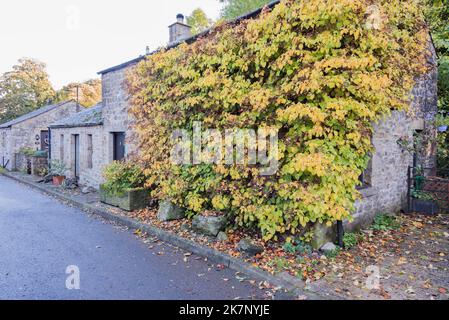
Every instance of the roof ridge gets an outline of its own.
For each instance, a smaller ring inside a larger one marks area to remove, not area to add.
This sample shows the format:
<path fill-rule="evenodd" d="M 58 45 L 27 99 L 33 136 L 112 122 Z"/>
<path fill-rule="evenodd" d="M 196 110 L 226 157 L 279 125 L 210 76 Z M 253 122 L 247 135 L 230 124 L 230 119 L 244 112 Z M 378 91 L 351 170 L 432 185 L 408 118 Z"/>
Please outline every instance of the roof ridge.
<path fill-rule="evenodd" d="M 29 112 L 10 120 L 4 123 L 0 124 L 0 128 L 7 128 L 33 118 L 53 110 L 66 104 L 72 102 L 76 103 L 77 102 L 73 99 L 68 99 L 70 100 L 67 100 L 55 103 L 48 104 L 37 108 Z"/>
<path fill-rule="evenodd" d="M 102 112 L 103 108 L 103 104 L 104 103 L 100 102 L 95 105 L 91 107 L 86 108 L 86 109 L 54 122 L 49 125 L 50 128 L 73 128 L 78 127 L 97 126 L 103 124 L 103 116 Z"/>
<path fill-rule="evenodd" d="M 135 64 L 139 62 L 148 56 L 150 56 L 165 48 L 166 50 L 172 49 L 185 42 L 190 44 L 194 42 L 201 37 L 206 35 L 214 29 L 214 25 L 213 27 L 209 28 L 204 31 L 192 36 L 188 38 L 159 48 L 147 54 L 138 56 L 138 57 L 133 59 L 109 68 L 105 69 L 96 73 L 100 75 L 119 70 L 131 65 Z M 238 17 L 232 20 L 224 22 L 227 24 L 234 24 L 239 22 L 243 20 L 246 20 L 259 15 L 266 7 L 271 9 L 277 5 L 282 1 L 280 0 L 273 0 L 261 7 Z"/>

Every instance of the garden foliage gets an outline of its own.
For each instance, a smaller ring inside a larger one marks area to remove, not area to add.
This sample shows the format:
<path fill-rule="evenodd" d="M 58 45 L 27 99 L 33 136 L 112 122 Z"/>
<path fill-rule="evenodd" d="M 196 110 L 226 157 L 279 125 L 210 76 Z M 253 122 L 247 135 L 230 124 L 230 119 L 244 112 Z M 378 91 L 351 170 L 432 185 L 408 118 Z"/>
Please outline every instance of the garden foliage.
<path fill-rule="evenodd" d="M 297 232 L 312 222 L 332 223 L 349 216 L 359 195 L 356 189 L 359 176 L 367 165 L 371 145 L 372 125 L 393 110 L 407 109 L 415 76 L 426 71 L 422 62 L 429 35 L 419 6 L 416 1 L 310 0 L 284 0 L 270 11 L 265 11 L 257 18 L 235 24 L 225 24 L 215 27 L 211 33 L 191 44 L 183 44 L 173 49 L 159 51 L 138 64 L 128 75 L 128 85 L 131 96 L 131 113 L 137 140 L 140 146 L 140 160 L 148 177 L 147 185 L 155 185 L 154 197 L 169 198 L 188 209 L 193 214 L 212 209 L 228 212 L 235 220 L 235 226 L 258 228 L 267 240 L 280 234 Z M 203 121 L 203 127 L 220 129 L 274 127 L 279 128 L 279 171 L 273 176 L 260 176 L 258 166 L 192 165 L 179 166 L 170 163 L 171 134 L 177 128 L 190 129 L 194 121 Z"/>
<path fill-rule="evenodd" d="M 104 168 L 103 173 L 104 178 L 105 182 L 102 186 L 103 190 L 107 192 L 112 195 L 121 195 L 129 190 L 141 188 L 144 186 L 146 180 L 141 168 L 134 163 L 130 162 L 118 161 L 114 161 Z"/>

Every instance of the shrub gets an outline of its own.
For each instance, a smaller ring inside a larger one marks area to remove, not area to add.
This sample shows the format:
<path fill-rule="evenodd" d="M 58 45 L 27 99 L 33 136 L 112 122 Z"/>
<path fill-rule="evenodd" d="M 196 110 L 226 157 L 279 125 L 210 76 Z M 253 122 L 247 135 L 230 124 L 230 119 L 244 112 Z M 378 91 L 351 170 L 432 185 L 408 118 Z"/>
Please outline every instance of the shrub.
<path fill-rule="evenodd" d="M 445 170 L 449 170 L 449 129 L 444 132 L 439 132 L 437 140 L 437 165 L 439 169 Z M 449 115 L 446 116 L 440 115 L 437 117 L 436 126 L 449 126 Z M 445 177 L 449 178 L 449 173 L 445 172 L 441 172 Z"/>
<path fill-rule="evenodd" d="M 48 176 L 46 175 L 50 172 L 48 172 L 48 168 L 43 167 L 43 168 L 38 169 L 36 173 L 38 176 L 43 177 Z"/>
<path fill-rule="evenodd" d="M 342 251 L 340 247 L 337 247 L 337 248 L 333 250 L 327 251 L 324 253 L 327 258 L 332 259 L 336 258 L 341 252 Z"/>
<path fill-rule="evenodd" d="M 291 264 L 289 261 L 284 258 L 280 257 L 276 257 L 270 261 L 269 264 L 270 266 L 274 268 L 276 273 L 278 273 L 286 270 L 290 268 Z"/>
<path fill-rule="evenodd" d="M 350 249 L 354 247 L 358 244 L 359 240 L 359 236 L 355 233 L 345 233 L 343 238 L 343 242 L 344 246 L 346 249 Z"/>
<path fill-rule="evenodd" d="M 298 240 L 294 242 L 286 242 L 283 246 L 283 250 L 288 253 L 291 254 L 310 254 L 313 250 L 311 246 L 308 244 L 300 240 Z"/>
<path fill-rule="evenodd" d="M 154 197 L 161 199 L 168 198 L 185 207 L 193 214 L 210 209 L 226 210 L 234 217 L 236 225 L 260 230 L 266 240 L 288 233 L 294 234 L 312 222 L 332 223 L 350 217 L 359 194 L 356 189 L 358 178 L 366 167 L 372 150 L 371 137 L 374 124 L 394 110 L 406 110 L 415 76 L 427 70 L 424 61 L 428 35 L 419 5 L 414 1 L 385 0 L 377 1 L 381 24 L 369 27 L 365 15 L 369 0 L 309 0 L 305 1 L 285 0 L 270 11 L 263 12 L 260 17 L 231 25 L 223 24 L 190 45 L 184 44 L 169 50 L 161 50 L 139 63 L 127 76 L 134 130 L 140 151 L 139 155 L 150 185 L 155 183 Z M 170 162 L 171 135 L 177 128 L 191 130 L 194 121 L 202 121 L 204 127 L 220 129 L 273 127 L 279 129 L 279 171 L 273 176 L 261 176 L 259 167 L 240 165 L 175 165 Z"/>
<path fill-rule="evenodd" d="M 431 201 L 435 201 L 436 199 L 435 195 L 429 192 L 424 191 L 420 190 L 416 190 L 412 192 L 412 197 L 419 200 Z"/>
<path fill-rule="evenodd" d="M 33 156 L 35 152 L 36 151 L 31 148 L 27 147 L 24 147 L 19 150 L 19 153 L 21 153 L 27 156 Z"/>
<path fill-rule="evenodd" d="M 396 217 L 390 215 L 384 214 L 379 214 L 374 218 L 374 222 L 372 226 L 371 225 L 371 229 L 378 231 L 388 231 L 398 229 L 400 226 L 399 222 L 397 221 Z"/>
<path fill-rule="evenodd" d="M 130 162 L 118 161 L 114 161 L 106 166 L 103 171 L 103 177 L 105 178 L 105 182 L 102 186 L 102 189 L 108 193 L 114 195 L 120 195 L 130 190 L 134 189 L 143 188 L 145 181 L 145 176 L 139 166 L 135 164 Z"/>

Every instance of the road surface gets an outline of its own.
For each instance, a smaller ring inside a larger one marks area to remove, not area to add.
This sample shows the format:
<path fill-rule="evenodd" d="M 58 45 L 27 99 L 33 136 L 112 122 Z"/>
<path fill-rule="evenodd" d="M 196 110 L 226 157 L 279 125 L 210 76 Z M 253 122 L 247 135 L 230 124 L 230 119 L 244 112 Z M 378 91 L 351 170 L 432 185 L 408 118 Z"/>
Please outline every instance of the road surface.
<path fill-rule="evenodd" d="M 228 269 L 221 269 L 199 257 L 191 256 L 186 258 L 183 251 L 160 242 L 146 242 L 136 237 L 131 231 L 109 224 L 82 211 L 64 204 L 33 189 L 0 175 L 0 299 L 174 299 L 205 299 L 266 298 L 266 293 L 247 281 L 241 282 L 236 278 L 235 271 Z"/>

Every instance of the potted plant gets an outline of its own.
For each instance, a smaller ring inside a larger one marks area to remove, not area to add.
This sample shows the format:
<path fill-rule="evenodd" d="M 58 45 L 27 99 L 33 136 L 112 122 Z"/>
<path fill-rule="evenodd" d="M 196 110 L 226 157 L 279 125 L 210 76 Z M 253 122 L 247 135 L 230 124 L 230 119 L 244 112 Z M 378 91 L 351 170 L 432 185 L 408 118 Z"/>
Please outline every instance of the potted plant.
<path fill-rule="evenodd" d="M 412 200 L 413 208 L 412 208 L 414 212 L 419 213 L 430 215 L 434 215 L 439 213 L 439 207 L 435 200 L 435 199 L 434 195 L 428 192 L 420 190 L 415 190 L 412 194 Z"/>
<path fill-rule="evenodd" d="M 50 171 L 49 172 L 52 177 L 53 183 L 54 185 L 59 186 L 63 183 L 65 178 L 65 174 L 67 169 L 63 161 L 57 160 L 52 160 L 51 163 Z"/>
<path fill-rule="evenodd" d="M 414 175 L 415 186 L 414 188 L 416 192 L 420 191 L 423 189 L 425 181 L 424 171 L 421 166 L 418 166 L 415 170 L 415 177 Z"/>
<path fill-rule="evenodd" d="M 146 178 L 139 166 L 131 162 L 115 161 L 104 168 L 103 174 L 105 181 L 100 187 L 100 198 L 101 202 L 114 206 L 115 206 L 127 211 L 131 211 L 146 208 L 150 201 L 150 189 L 146 188 L 145 187 Z"/>

